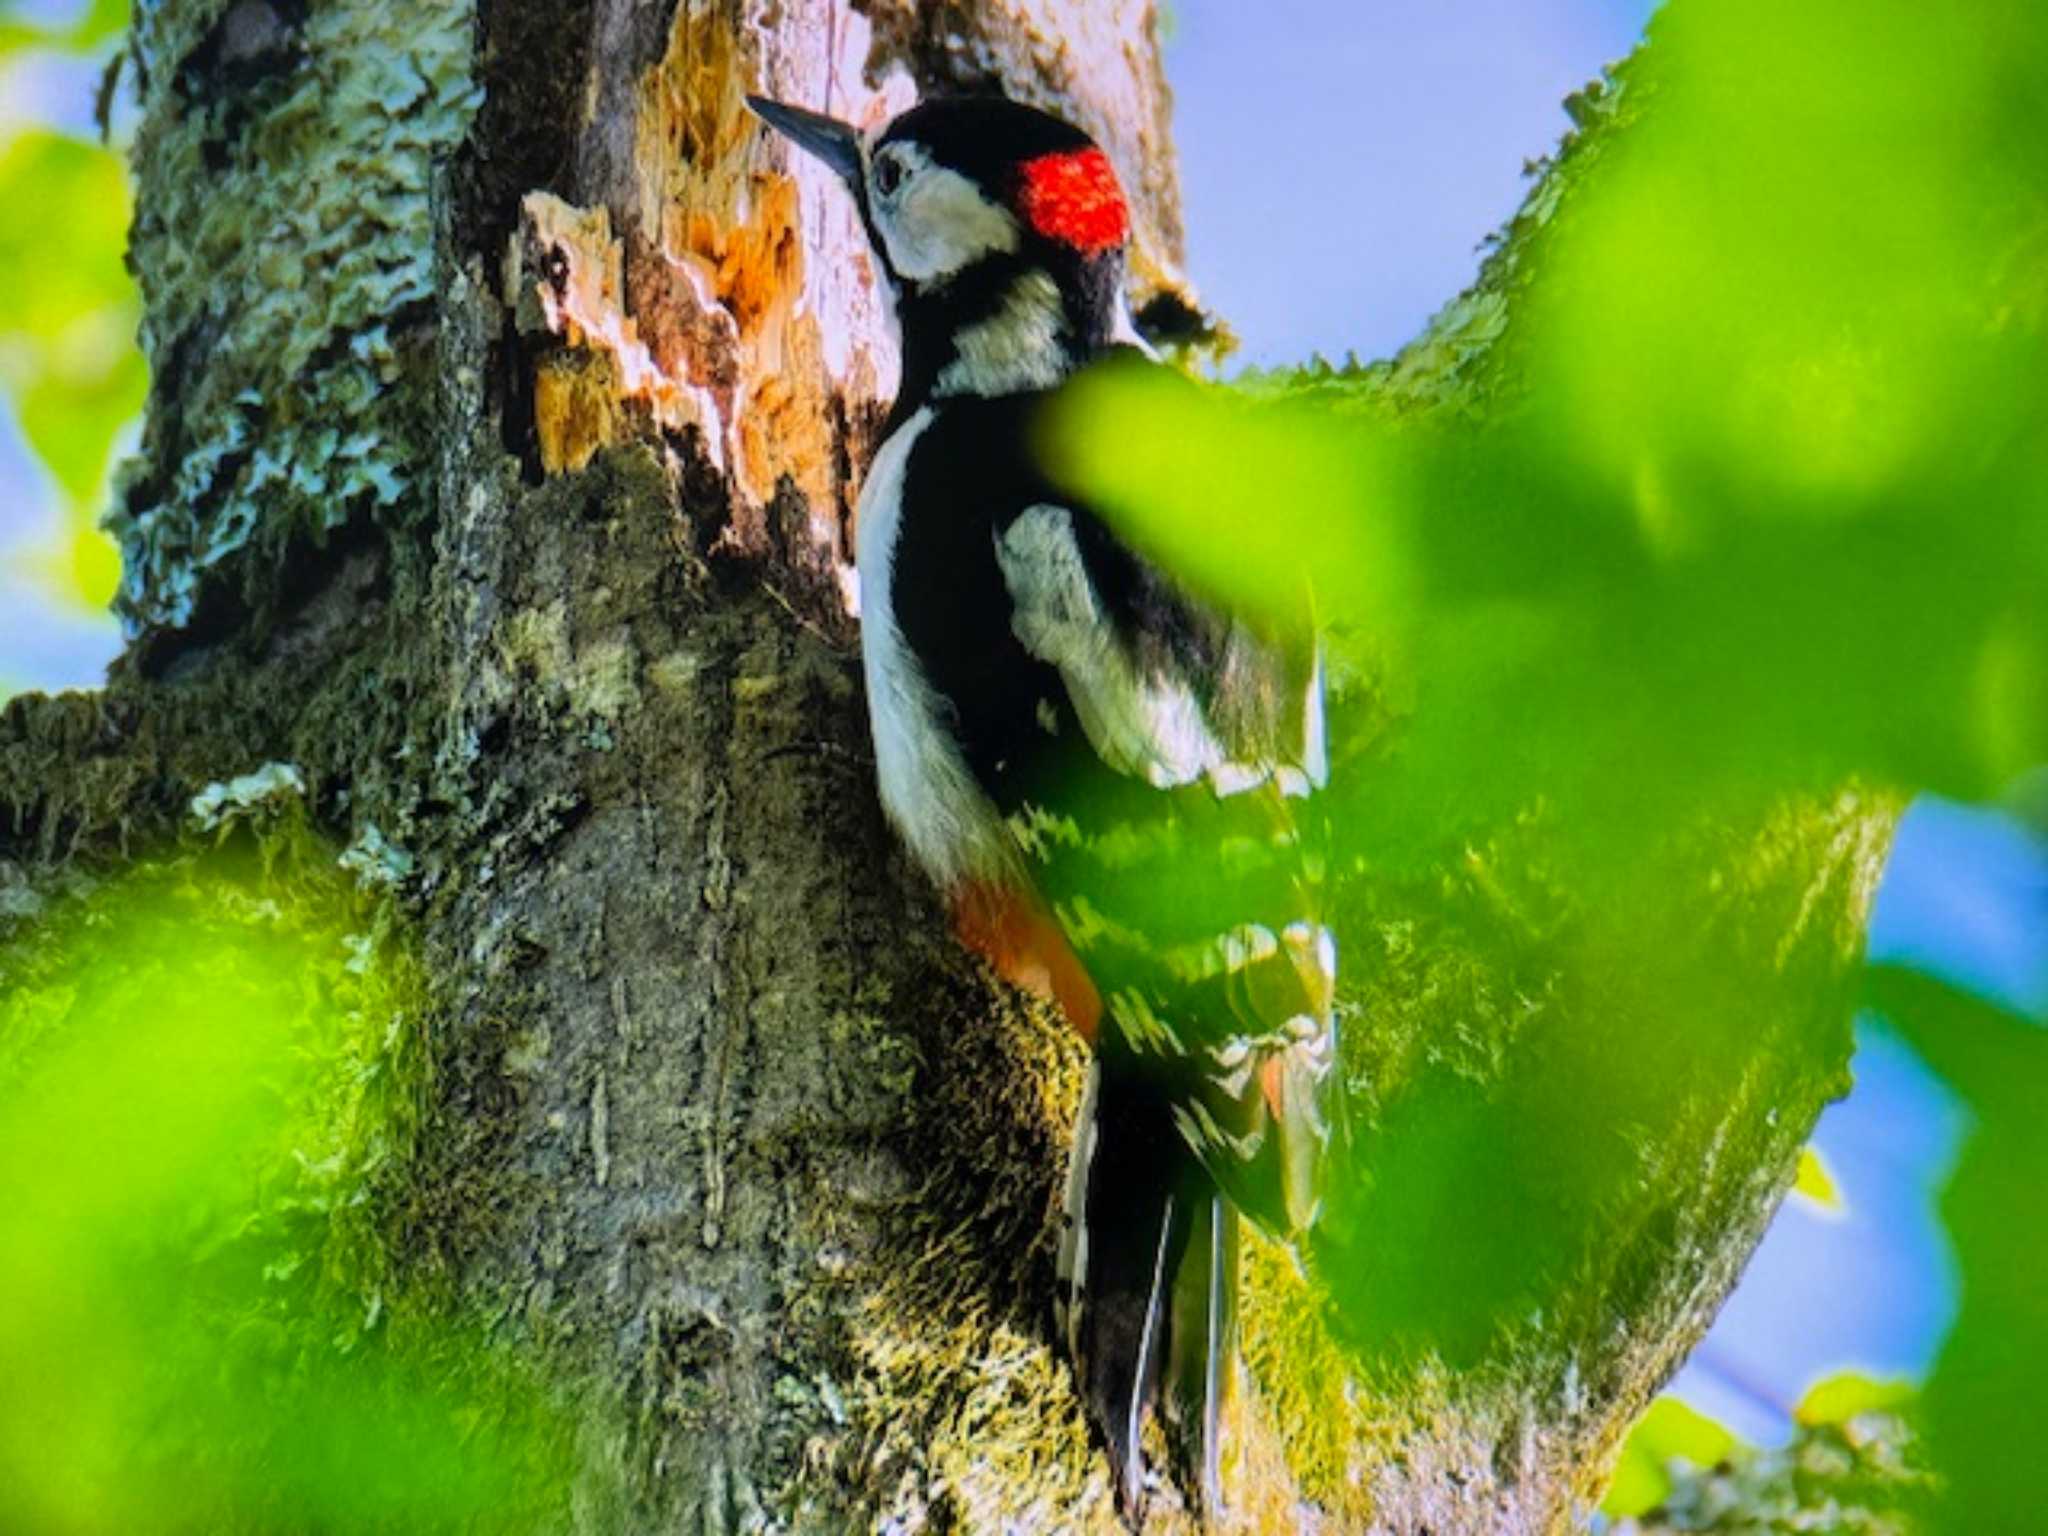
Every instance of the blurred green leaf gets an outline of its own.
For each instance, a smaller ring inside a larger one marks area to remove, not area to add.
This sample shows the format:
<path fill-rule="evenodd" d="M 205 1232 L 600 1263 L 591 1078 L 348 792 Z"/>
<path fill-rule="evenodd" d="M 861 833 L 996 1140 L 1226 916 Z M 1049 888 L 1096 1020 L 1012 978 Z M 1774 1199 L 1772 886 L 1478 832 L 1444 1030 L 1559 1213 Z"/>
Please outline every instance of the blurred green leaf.
<path fill-rule="evenodd" d="M 1929 1440 L 1948 1487 L 1932 1529 L 1960 1533 L 2026 1530 L 2037 1524 L 2041 1498 L 2035 1459 L 2023 1449 L 2048 1397 L 2048 1218 L 2041 1192 L 2048 1187 L 2048 1119 L 2041 1110 L 2048 1084 L 2048 1038 L 2036 1024 L 1908 972 L 1886 969 L 1872 981 L 1877 1005 L 1965 1098 L 1978 1119 L 1942 1202 L 1942 1213 L 1959 1259 L 1961 1309 L 1924 1395 Z"/>
<path fill-rule="evenodd" d="M 0 386 L 8 391 L 23 433 L 63 491 L 70 529 L 57 547 L 43 551 L 42 566 L 56 590 L 89 607 L 104 608 L 113 590 L 106 573 L 113 546 L 96 528 L 114 446 L 142 408 L 148 376 L 136 340 L 140 301 L 124 259 L 130 204 L 125 167 L 110 151 L 57 133 L 32 129 L 0 148 L 0 204 L 36 214 L 0 223 Z"/>
<path fill-rule="evenodd" d="M 1911 1382 L 1899 1379 L 1876 1379 L 1857 1372 L 1848 1372 L 1827 1378 L 1810 1388 L 1795 1410 L 1795 1416 L 1800 1423 L 1809 1425 L 1846 1423 L 1860 1415 L 1873 1412 L 1899 1412 L 1912 1406 L 1918 1394 Z"/>
<path fill-rule="evenodd" d="M 381 1171 L 406 1152 L 420 1013 L 401 939 L 355 928 L 368 917 L 328 847 L 296 828 L 288 797 L 241 814 L 284 820 L 258 843 L 232 828 L 218 849 L 155 861 L 64 908 L 10 947 L 8 986 L 0 1004 L 0 1340 L 0 1528 L 10 1531 L 533 1530 L 562 1487 L 566 1430 L 542 1386 L 459 1317 L 399 1308 L 369 1215 Z"/>
<path fill-rule="evenodd" d="M 46 367 L 15 400 L 21 429 L 74 505 L 88 505 L 96 516 L 113 446 L 142 407 L 147 387 L 147 371 L 140 353 L 130 345 L 120 348 L 97 369 L 68 375 L 57 367 Z"/>
<path fill-rule="evenodd" d="M 1358 1259 L 1330 1279 L 1357 1327 L 1456 1365 L 1517 1324 L 1563 1332 L 1546 1278 L 1582 1264 L 1603 1210 L 1641 1209 L 1635 1181 L 1677 1176 L 1657 1153 L 1704 1106 L 1735 1102 L 1758 1052 L 1749 1030 L 1770 966 L 1707 968 L 1706 891 L 1673 885 L 1672 869 L 1740 882 L 1739 855 L 1683 850 L 1724 826 L 1767 827 L 1757 858 L 1821 861 L 1821 849 L 1770 849 L 1774 808 L 1838 796 L 1846 784 L 1985 800 L 2048 756 L 2048 97 L 2048 9 L 2031 0 L 1928 7 L 1909 0 L 1669 0 L 1648 46 L 1578 104 L 1584 131 L 1549 172 L 1488 275 L 1409 353 L 1382 368 L 1263 381 L 1256 398 L 1106 366 L 1045 429 L 1054 470 L 1166 563 L 1227 602 L 1284 613 L 1310 585 L 1349 691 L 1333 720 L 1336 865 L 1360 876 L 1344 941 L 1366 1048 L 1387 1051 L 1354 1076 L 1374 1101 L 1354 1170 Z M 1985 1125 L 1955 1183 L 1949 1214 L 1964 1273 L 1963 1317 L 1926 1396 L 1929 1429 L 1951 1488 L 1943 1529 L 2017 1531 L 2038 1523 L 2038 1477 L 2018 1446 L 2048 1383 L 2048 1235 L 2037 1216 L 2048 1177 L 2043 1040 L 1941 1007 L 1928 1007 L 1915 1042 L 1974 1096 Z M 1887 1445 L 1831 1424 L 1741 1474 L 1786 1510 L 1820 1464 L 1914 1482 Z M 1420 994 L 1454 1024 L 1400 1059 L 1402 1011 Z M 1528 864 L 1493 857 L 1507 830 L 1535 827 Z M 1654 1479 L 1640 1458 L 1629 1475 L 1638 1500 Z M 1479 1054 L 1516 1041 L 1512 1070 Z"/>
<path fill-rule="evenodd" d="M 1791 1192 L 1804 1198 L 1823 1211 L 1839 1215 L 1846 1207 L 1839 1188 L 1827 1164 L 1817 1149 L 1809 1144 L 1801 1153 Z"/>
<path fill-rule="evenodd" d="M 94 52 L 127 28 L 130 10 L 129 0 L 90 0 L 79 8 L 79 14 L 67 23 L 41 24 L 19 20 L 15 14 L 19 8 L 15 0 L 0 0 L 0 59 L 15 48 L 32 46 L 61 49 L 72 52 Z"/>
<path fill-rule="evenodd" d="M 1056 462 L 1140 540 L 1209 589 L 1250 604 L 1290 603 L 1306 572 L 1331 625 L 1380 658 L 1407 712 L 1399 750 L 1345 815 L 1360 845 L 1382 860 L 1542 797 L 1619 857 L 1700 806 L 1862 776 L 1982 798 L 2048 753 L 2048 372 L 2039 322 L 2048 213 L 2048 36 L 2041 7 L 1993 1 L 1935 14 L 1911 4 L 1677 2 L 1626 79 L 1640 112 L 1573 184 L 1496 346 L 1512 391 L 1487 416 L 1395 414 L 1365 381 L 1323 389 L 1317 403 L 1259 406 L 1108 368 L 1052 428 Z"/>
<path fill-rule="evenodd" d="M 130 0 L 92 0 L 72 31 L 69 40 L 71 46 L 82 51 L 96 47 L 127 29 L 130 11 Z"/>
<path fill-rule="evenodd" d="M 1845 1421 L 1801 1424 L 1785 1447 L 1767 1450 L 1736 1444 L 1711 1464 L 1683 1455 L 1661 1461 L 1666 1486 L 1653 1506 L 1610 1510 L 1613 1536 L 1709 1536 L 1915 1536 L 1923 1530 L 1932 1483 L 1904 1417 L 1870 1409 Z"/>
<path fill-rule="evenodd" d="M 0 332 L 17 333 L 51 345 L 69 343 L 80 352 L 73 366 L 87 372 L 96 361 L 102 371 L 115 346 L 99 337 L 71 340 L 72 328 L 106 310 L 127 307 L 132 319 L 136 290 L 123 262 L 131 204 L 125 171 L 117 155 L 98 146 L 49 130 L 28 130 L 0 149 L 0 192 L 11 208 L 32 214 L 0 224 Z"/>
<path fill-rule="evenodd" d="M 1731 1454 L 1737 1443 L 1731 1432 L 1674 1397 L 1659 1397 L 1631 1430 L 1600 1509 L 1611 1518 L 1640 1514 L 1658 1505 L 1668 1496 L 1673 1486 L 1669 1466 L 1676 1459 L 1702 1469 L 1713 1467 Z"/>

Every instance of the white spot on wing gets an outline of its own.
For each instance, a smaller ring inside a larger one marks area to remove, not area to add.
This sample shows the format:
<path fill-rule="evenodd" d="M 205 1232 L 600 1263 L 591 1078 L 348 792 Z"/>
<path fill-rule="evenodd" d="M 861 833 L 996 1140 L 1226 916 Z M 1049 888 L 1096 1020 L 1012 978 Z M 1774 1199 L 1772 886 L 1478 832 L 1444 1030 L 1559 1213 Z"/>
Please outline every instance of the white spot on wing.
<path fill-rule="evenodd" d="M 1328 757 L 1325 712 L 1325 668 L 1322 650 L 1318 644 L 1304 702 L 1304 744 L 1302 768 L 1311 784 L 1319 789 L 1328 782 Z"/>
<path fill-rule="evenodd" d="M 1082 560 L 1069 509 L 1042 503 L 1026 510 L 997 541 L 997 557 L 1014 605 L 1013 630 L 1028 650 L 1059 669 L 1089 742 L 1108 765 L 1164 788 L 1187 784 L 1224 762 L 1224 753 L 1209 729 L 1198 701 L 1184 680 L 1168 675 L 1141 675 L 1104 615 Z"/>
<path fill-rule="evenodd" d="M 1326 777 L 1320 656 L 1304 693 L 1303 764 L 1233 760 L 1212 730 L 1191 679 L 1167 670 L 1141 670 L 1105 615 L 1082 558 L 1069 509 L 1054 504 L 1028 507 L 997 540 L 996 554 L 1014 605 L 1012 629 L 1029 651 L 1058 668 L 1091 745 L 1107 765 L 1163 788 L 1179 787 L 1205 777 L 1218 797 L 1229 797 L 1273 782 L 1285 796 L 1306 795 Z"/>

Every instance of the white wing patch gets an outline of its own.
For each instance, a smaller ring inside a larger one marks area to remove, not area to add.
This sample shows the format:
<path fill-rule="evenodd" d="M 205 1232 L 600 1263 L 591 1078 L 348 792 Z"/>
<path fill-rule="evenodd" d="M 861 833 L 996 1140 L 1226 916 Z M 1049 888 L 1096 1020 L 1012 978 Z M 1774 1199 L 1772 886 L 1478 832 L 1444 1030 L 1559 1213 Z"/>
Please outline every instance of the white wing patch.
<path fill-rule="evenodd" d="M 979 786 L 947 727 L 945 708 L 904 639 L 893 611 L 893 579 L 905 474 L 911 450 L 933 419 L 933 409 L 925 406 L 890 435 L 873 460 L 859 502 L 855 552 L 862 590 L 862 654 L 880 794 L 884 809 L 926 871 L 945 890 L 972 878 L 1004 878 L 1014 870 L 1018 857 L 996 809 Z"/>
<path fill-rule="evenodd" d="M 1184 786 L 1206 776 L 1218 795 L 1230 795 L 1264 784 L 1278 772 L 1284 782 L 1302 776 L 1299 768 L 1233 762 L 1211 729 L 1199 700 L 1186 679 L 1165 671 L 1141 671 L 1103 613 L 1075 537 L 1071 511 L 1058 505 L 1040 504 L 1027 509 L 997 540 L 997 558 L 1014 605 L 1013 630 L 1026 649 L 1058 669 L 1093 750 L 1111 767 L 1162 788 Z"/>

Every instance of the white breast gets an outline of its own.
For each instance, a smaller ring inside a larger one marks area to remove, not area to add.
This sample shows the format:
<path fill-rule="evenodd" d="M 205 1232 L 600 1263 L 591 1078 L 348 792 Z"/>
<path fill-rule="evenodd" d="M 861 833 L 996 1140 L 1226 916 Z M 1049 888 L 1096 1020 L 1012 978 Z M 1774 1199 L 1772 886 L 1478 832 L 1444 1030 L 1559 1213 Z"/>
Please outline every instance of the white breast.
<path fill-rule="evenodd" d="M 975 879 L 1001 879 L 1010 876 L 1017 857 L 996 809 L 979 787 L 946 726 L 944 707 L 896 625 L 893 585 L 896 546 L 900 532 L 905 475 L 913 446 L 933 422 L 929 405 L 911 416 L 885 441 L 870 468 L 858 505 L 856 555 L 861 585 L 863 662 L 880 792 L 884 809 L 928 874 L 945 890 Z"/>

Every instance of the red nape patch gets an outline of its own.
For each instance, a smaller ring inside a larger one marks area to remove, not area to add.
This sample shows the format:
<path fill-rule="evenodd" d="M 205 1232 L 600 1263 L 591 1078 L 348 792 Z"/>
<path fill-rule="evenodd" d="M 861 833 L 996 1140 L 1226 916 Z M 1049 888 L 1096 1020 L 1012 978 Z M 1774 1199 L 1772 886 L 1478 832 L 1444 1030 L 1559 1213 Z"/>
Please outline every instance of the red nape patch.
<path fill-rule="evenodd" d="M 1019 206 L 1035 232 L 1091 255 L 1121 245 L 1129 233 L 1128 209 L 1107 156 L 1098 147 L 1079 151 L 1048 154 L 1023 162 Z"/>

